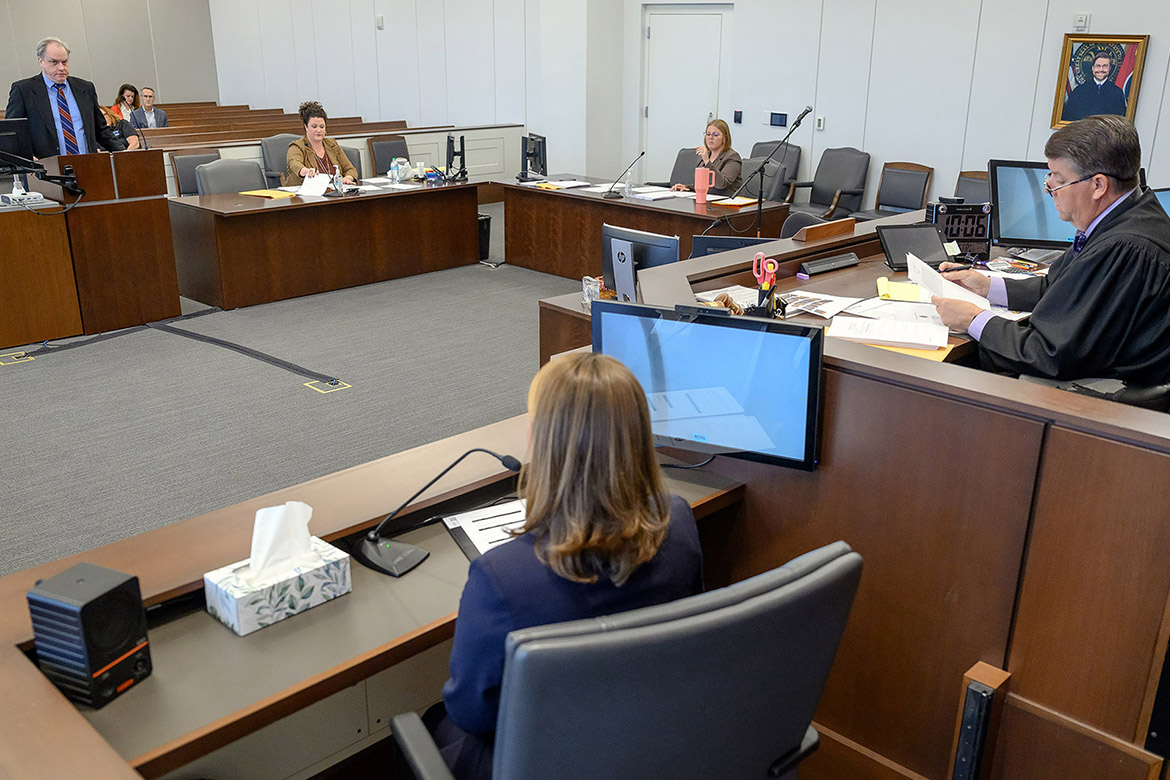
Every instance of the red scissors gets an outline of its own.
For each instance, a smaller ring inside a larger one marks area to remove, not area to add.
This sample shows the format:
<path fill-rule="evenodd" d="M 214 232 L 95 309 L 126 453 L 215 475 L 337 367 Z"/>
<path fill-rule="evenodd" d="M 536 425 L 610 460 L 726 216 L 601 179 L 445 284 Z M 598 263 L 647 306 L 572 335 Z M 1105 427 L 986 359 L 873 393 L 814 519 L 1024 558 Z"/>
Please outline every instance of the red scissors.
<path fill-rule="evenodd" d="M 778 268 L 778 262 L 774 259 L 766 258 L 764 252 L 759 252 L 755 254 L 753 262 L 753 274 L 759 283 L 762 290 L 769 290 L 774 283 L 776 274 Z"/>

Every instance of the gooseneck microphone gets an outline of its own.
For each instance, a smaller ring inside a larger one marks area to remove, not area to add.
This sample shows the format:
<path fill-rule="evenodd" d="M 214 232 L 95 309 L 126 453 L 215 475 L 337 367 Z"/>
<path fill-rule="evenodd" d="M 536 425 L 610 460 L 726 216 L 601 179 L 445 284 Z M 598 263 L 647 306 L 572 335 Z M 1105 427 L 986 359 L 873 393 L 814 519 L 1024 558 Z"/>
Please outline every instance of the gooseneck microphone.
<path fill-rule="evenodd" d="M 610 186 L 608 190 L 603 194 L 603 198 L 608 199 L 619 199 L 624 198 L 622 194 L 613 189 L 621 179 L 646 153 L 644 149 L 615 180 Z"/>
<path fill-rule="evenodd" d="M 472 453 L 485 453 L 499 460 L 504 467 L 511 471 L 520 471 L 521 463 L 514 456 L 498 454 L 483 448 L 473 448 L 464 453 L 384 518 L 375 528 L 371 530 L 354 550 L 354 554 L 358 561 L 369 568 L 397 577 L 406 573 L 424 561 L 429 555 L 428 551 L 407 543 L 382 539 L 381 534 L 385 527 L 406 507 Z"/>
<path fill-rule="evenodd" d="M 764 198 L 764 192 L 765 170 L 768 162 L 772 160 L 777 151 L 785 147 L 786 143 L 793 133 L 800 125 L 802 121 L 813 109 L 812 105 L 807 105 L 793 122 L 788 132 L 780 142 L 774 147 L 769 155 L 762 161 L 757 170 L 747 177 L 731 197 L 737 197 L 747 186 L 753 177 L 759 177 L 756 213 L 756 237 L 762 237 L 762 206 Z M 718 224 L 718 220 L 707 228 L 708 230 Z"/>

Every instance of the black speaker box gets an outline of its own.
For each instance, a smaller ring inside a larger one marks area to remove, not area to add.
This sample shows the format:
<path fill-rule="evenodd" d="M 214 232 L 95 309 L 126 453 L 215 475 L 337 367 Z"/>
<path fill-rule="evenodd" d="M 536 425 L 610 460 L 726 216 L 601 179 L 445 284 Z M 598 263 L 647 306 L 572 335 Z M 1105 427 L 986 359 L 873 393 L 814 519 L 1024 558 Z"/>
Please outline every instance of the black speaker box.
<path fill-rule="evenodd" d="M 38 663 L 43 673 L 70 699 L 98 709 L 150 674 L 152 669 L 147 636 L 145 613 L 137 577 L 87 563 L 80 563 L 53 577 L 39 582 L 27 594 L 33 628 Z"/>

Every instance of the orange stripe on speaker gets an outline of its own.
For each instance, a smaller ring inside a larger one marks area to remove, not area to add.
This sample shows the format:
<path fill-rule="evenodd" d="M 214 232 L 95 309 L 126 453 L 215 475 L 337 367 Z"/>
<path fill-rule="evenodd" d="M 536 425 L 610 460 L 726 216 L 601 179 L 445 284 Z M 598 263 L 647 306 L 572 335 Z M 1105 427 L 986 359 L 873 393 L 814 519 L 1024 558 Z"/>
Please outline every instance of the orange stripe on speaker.
<path fill-rule="evenodd" d="M 148 645 L 148 641 L 144 641 L 144 642 L 133 648 L 101 669 L 93 673 L 93 678 L 96 678 L 130 656 Z"/>
<path fill-rule="evenodd" d="M 125 681 L 118 686 L 117 687 L 115 692 L 120 693 L 135 683 L 135 678 L 130 678 Z"/>

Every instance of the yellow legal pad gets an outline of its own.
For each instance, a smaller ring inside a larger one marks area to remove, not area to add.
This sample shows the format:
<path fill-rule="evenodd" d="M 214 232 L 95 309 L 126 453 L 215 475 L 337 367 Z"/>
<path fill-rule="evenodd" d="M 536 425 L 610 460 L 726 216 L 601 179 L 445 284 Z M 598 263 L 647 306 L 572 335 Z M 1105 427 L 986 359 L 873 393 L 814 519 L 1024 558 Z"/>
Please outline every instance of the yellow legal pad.
<path fill-rule="evenodd" d="M 886 345 L 870 344 L 873 346 L 895 352 L 938 362 L 944 362 L 947 357 L 956 345 L 950 344 L 944 347 L 936 349 L 921 349 L 890 346 Z"/>
<path fill-rule="evenodd" d="M 736 198 L 724 197 L 714 197 L 708 198 L 708 202 L 721 207 L 740 208 L 748 205 L 752 205 L 758 202 L 758 198 L 750 198 L 741 196 Z"/>
<path fill-rule="evenodd" d="M 295 197 L 295 193 L 273 189 L 263 189 L 257 190 L 240 192 L 241 195 L 249 195 L 263 198 L 274 199 L 282 199 Z"/>
<path fill-rule="evenodd" d="M 904 282 L 892 282 L 886 277 L 881 277 L 876 280 L 878 297 L 883 300 L 890 300 L 910 302 L 920 302 L 920 286 L 914 283 Z"/>

